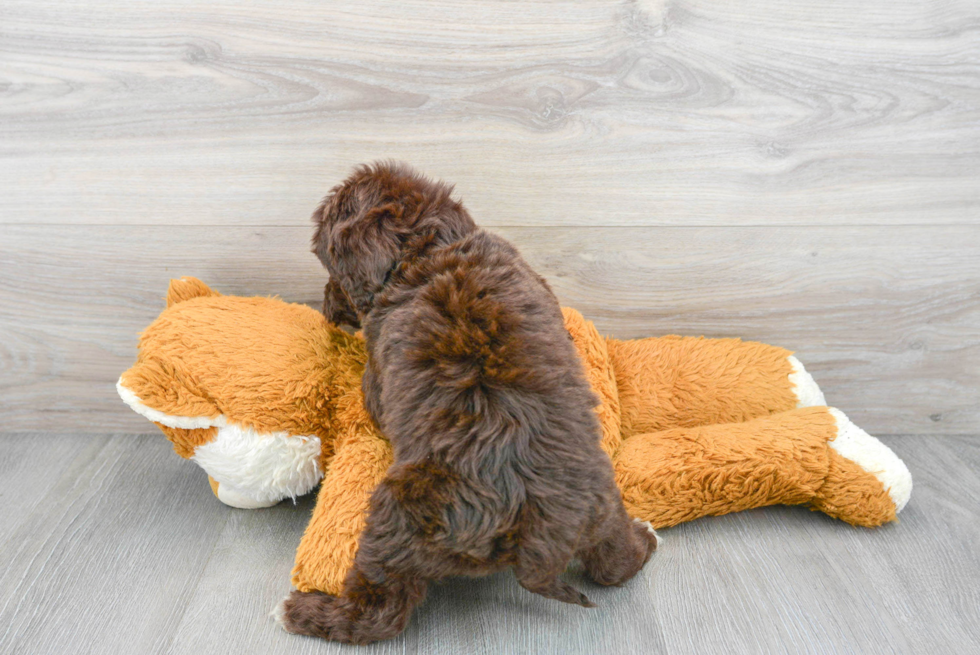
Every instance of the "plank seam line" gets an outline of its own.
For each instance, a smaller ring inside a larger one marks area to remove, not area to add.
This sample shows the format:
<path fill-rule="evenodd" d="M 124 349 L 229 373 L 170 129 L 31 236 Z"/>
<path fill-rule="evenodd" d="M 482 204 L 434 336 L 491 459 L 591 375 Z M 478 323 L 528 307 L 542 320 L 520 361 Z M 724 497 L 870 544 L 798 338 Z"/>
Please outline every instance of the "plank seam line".
<path fill-rule="evenodd" d="M 663 224 L 637 224 L 631 225 L 617 224 L 613 225 L 597 224 L 584 225 L 576 224 L 530 225 L 482 225 L 487 230 L 502 229 L 685 229 L 723 229 L 746 228 L 762 229 L 783 228 L 826 228 L 830 229 L 845 228 L 968 228 L 980 226 L 980 220 L 973 223 L 892 223 L 870 224 L 865 223 L 789 224 L 782 223 L 766 224 L 687 224 L 683 225 Z M 0 227 L 24 227 L 35 228 L 60 227 L 141 228 L 165 228 L 172 230 L 183 227 L 190 228 L 298 228 L 305 227 L 300 225 L 227 223 L 217 224 L 189 224 L 177 225 L 157 223 L 7 223 L 0 222 Z"/>

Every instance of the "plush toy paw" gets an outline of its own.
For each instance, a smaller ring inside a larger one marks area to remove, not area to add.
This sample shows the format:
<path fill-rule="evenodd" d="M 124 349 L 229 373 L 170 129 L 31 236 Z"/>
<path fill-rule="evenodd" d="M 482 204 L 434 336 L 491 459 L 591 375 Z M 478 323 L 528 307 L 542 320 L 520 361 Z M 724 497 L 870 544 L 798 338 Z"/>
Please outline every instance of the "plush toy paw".
<path fill-rule="evenodd" d="M 231 507 L 242 509 L 258 509 L 271 507 L 282 501 L 275 499 L 260 500 L 243 494 L 227 484 L 222 484 L 210 476 L 208 476 L 210 486 L 216 497 L 223 503 Z"/>
<path fill-rule="evenodd" d="M 826 481 L 810 504 L 814 508 L 854 525 L 872 527 L 894 520 L 897 513 L 901 512 L 910 498 L 912 487 L 911 475 L 903 461 L 883 443 L 854 424 L 840 410 L 829 408 L 829 412 L 836 421 L 837 435 L 827 443 L 830 448 L 830 461 Z"/>

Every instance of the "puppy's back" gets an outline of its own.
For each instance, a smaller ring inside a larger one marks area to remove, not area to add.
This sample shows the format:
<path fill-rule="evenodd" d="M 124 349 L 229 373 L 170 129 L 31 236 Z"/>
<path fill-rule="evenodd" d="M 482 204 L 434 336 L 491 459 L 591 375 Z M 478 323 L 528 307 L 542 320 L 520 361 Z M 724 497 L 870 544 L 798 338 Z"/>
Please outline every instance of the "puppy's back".
<path fill-rule="evenodd" d="M 391 476 L 403 499 L 414 503 L 423 523 L 442 535 L 444 545 L 492 568 L 494 564 L 514 564 L 523 525 L 558 511 L 572 525 L 594 499 L 592 490 L 609 485 L 611 467 L 599 448 L 599 426 L 592 409 L 597 402 L 585 379 L 553 293 L 508 242 L 487 232 L 480 231 L 403 270 L 403 276 L 367 327 L 380 388 L 381 424 L 394 446 L 400 467 Z M 547 497 L 557 507 L 543 507 L 538 499 Z"/>

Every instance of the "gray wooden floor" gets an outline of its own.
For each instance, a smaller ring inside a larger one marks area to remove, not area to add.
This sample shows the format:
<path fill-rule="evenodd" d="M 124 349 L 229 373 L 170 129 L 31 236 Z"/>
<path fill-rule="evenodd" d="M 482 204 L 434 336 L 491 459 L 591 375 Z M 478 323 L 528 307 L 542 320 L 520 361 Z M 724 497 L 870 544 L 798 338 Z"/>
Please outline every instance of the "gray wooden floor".
<path fill-rule="evenodd" d="M 508 573 L 485 579 L 448 581 L 436 586 L 401 638 L 357 652 L 410 653 L 919 653 L 975 653 L 980 643 L 980 438 L 915 436 L 886 439 L 912 469 L 916 489 L 900 523 L 877 530 L 856 529 L 801 508 L 771 508 L 698 521 L 663 532 L 663 545 L 639 577 L 621 589 L 596 588 L 573 570 L 567 576 L 599 604 L 593 611 L 571 607 L 525 593 Z M 59 435 L 31 433 L 0 436 L 0 653 L 327 653 L 347 648 L 285 633 L 266 615 L 288 590 L 292 555 L 312 506 L 311 499 L 257 511 L 230 510 L 213 499 L 202 470 L 176 457 L 160 435 Z"/>

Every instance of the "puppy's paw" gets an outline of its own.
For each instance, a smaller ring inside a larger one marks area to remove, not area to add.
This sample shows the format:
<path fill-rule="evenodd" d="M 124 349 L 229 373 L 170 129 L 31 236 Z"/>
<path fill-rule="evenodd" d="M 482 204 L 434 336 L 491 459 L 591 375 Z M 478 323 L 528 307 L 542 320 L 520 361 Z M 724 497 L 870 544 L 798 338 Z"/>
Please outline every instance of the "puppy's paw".
<path fill-rule="evenodd" d="M 287 632 L 343 641 L 350 641 L 350 622 L 338 606 L 340 601 L 337 597 L 317 591 L 305 592 L 295 590 L 273 610 L 272 615 Z"/>
<path fill-rule="evenodd" d="M 286 604 L 289 600 L 289 597 L 286 597 L 277 604 L 268 615 L 287 632 L 292 632 L 286 621 Z"/>
<path fill-rule="evenodd" d="M 660 544 L 661 539 L 656 531 L 649 522 L 638 520 L 640 519 L 634 519 L 634 523 L 645 531 L 645 536 L 651 544 L 650 552 L 655 551 Z"/>

